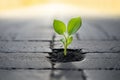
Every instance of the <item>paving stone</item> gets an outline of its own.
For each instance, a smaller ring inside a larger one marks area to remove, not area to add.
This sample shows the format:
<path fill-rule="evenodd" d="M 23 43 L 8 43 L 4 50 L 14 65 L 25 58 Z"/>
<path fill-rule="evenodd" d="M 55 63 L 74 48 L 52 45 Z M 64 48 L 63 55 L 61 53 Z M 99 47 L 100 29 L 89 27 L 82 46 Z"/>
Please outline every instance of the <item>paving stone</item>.
<path fill-rule="evenodd" d="M 85 70 L 84 73 L 86 74 L 87 80 L 120 80 L 120 71 L 118 70 L 119 71 L 115 70 Z"/>
<path fill-rule="evenodd" d="M 15 41 L 0 41 L 0 52 L 15 52 L 13 53 L 18 52 L 24 52 L 22 53 L 27 52 L 27 53 L 30 52 L 51 52 L 50 45 L 50 43 L 48 42 L 36 42 L 22 41 L 17 41 L 19 42 Z"/>
<path fill-rule="evenodd" d="M 34 30 L 34 29 L 30 31 L 28 30 L 24 31 L 19 29 L 20 30 L 10 31 L 11 30 L 5 31 L 5 30 L 0 32 L 0 40 L 52 40 L 53 33 L 52 32 L 49 28 L 45 29 L 42 29 L 38 31 Z"/>
<path fill-rule="evenodd" d="M 50 77 L 50 71 L 38 70 L 39 71 L 35 70 L 0 70 L 0 80 L 51 80 L 49 79 Z"/>
<path fill-rule="evenodd" d="M 83 74 L 79 71 L 67 71 L 63 70 L 59 71 L 60 70 L 53 70 L 55 71 L 51 70 L 0 70 L 0 80 L 83 80 L 82 75 Z"/>
<path fill-rule="evenodd" d="M 52 40 L 53 34 L 52 29 L 50 28 L 40 28 L 31 30 L 25 31 L 22 30 L 21 32 L 18 32 L 20 33 L 16 36 L 15 40 L 46 40 L 44 41 L 48 40 Z"/>
<path fill-rule="evenodd" d="M 117 34 L 120 34 L 120 30 L 119 32 L 120 28 L 119 26 L 120 24 L 120 19 L 118 18 L 83 18 L 82 21 L 82 26 L 78 32 L 78 36 L 79 40 L 84 40 L 82 41 L 87 40 L 120 40 L 120 35 Z"/>
<path fill-rule="evenodd" d="M 57 79 L 62 80 L 84 80 L 84 76 L 82 71 L 78 71 L 66 70 L 60 70 L 54 71 L 55 70 L 51 71 L 51 74 L 53 79 L 51 80 L 59 80 Z"/>
<path fill-rule="evenodd" d="M 1 20 L 0 23 L 0 40 L 52 40 L 53 31 L 51 30 L 53 30 L 47 23 L 47 25 L 40 20 L 41 21 L 37 20 L 32 19 L 28 20 L 15 20 L 17 21 L 13 20 Z"/>
<path fill-rule="evenodd" d="M 0 53 L 0 68 L 3 69 L 19 68 L 24 68 L 22 69 L 27 68 L 42 68 L 40 69 L 47 68 L 51 68 L 51 64 L 50 63 L 47 59 L 46 56 L 49 56 L 45 53 Z"/>
<path fill-rule="evenodd" d="M 115 53 L 120 52 L 120 41 L 82 41 L 74 40 L 70 46 L 67 48 L 74 49 L 82 49 L 83 52 L 95 52 L 93 53 L 99 52 L 103 53 L 107 52 L 110 53 L 108 52 L 113 53 Z M 54 45 L 55 43 L 54 47 L 55 49 L 62 48 L 63 48 L 62 44 L 59 42 L 55 42 Z"/>
<path fill-rule="evenodd" d="M 72 62 L 64 63 L 56 63 L 55 67 L 58 68 L 66 68 L 81 69 L 103 69 L 104 70 L 109 69 L 107 70 L 112 69 L 116 69 L 114 70 L 119 69 L 120 69 L 120 53 L 87 53 L 89 54 L 85 54 L 85 59 L 81 61 Z"/>

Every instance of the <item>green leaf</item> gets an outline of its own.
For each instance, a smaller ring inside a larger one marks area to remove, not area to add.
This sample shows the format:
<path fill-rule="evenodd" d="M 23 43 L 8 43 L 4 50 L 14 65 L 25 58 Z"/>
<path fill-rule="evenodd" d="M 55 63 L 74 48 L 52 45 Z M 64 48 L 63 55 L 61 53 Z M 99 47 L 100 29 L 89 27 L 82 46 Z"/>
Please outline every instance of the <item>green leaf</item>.
<path fill-rule="evenodd" d="M 67 41 L 67 45 L 71 44 L 73 40 L 73 38 L 74 37 L 70 36 Z"/>
<path fill-rule="evenodd" d="M 66 26 L 63 22 L 58 20 L 54 20 L 53 25 L 54 29 L 56 32 L 57 33 L 60 35 L 63 35 L 66 30 Z"/>
<path fill-rule="evenodd" d="M 82 19 L 79 17 L 75 18 L 72 18 L 68 23 L 68 27 L 67 28 L 69 36 L 70 35 L 71 35 L 77 32 L 81 26 L 82 24 Z"/>

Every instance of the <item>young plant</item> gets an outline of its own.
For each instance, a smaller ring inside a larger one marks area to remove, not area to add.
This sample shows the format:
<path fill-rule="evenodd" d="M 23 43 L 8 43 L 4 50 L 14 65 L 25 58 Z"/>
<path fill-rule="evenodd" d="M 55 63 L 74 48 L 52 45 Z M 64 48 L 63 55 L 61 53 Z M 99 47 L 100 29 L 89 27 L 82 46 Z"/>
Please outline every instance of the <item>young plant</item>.
<path fill-rule="evenodd" d="M 67 49 L 68 45 L 70 45 L 72 43 L 73 39 L 73 34 L 74 34 L 78 31 L 81 26 L 82 22 L 82 19 L 80 17 L 76 17 L 76 18 L 69 19 L 71 20 L 69 21 L 67 26 L 64 24 L 65 23 L 59 20 L 54 19 L 56 20 L 54 20 L 53 25 L 55 32 L 58 33 L 58 34 L 63 36 L 63 38 L 59 40 L 63 43 L 64 47 L 64 56 L 68 55 L 67 54 Z"/>

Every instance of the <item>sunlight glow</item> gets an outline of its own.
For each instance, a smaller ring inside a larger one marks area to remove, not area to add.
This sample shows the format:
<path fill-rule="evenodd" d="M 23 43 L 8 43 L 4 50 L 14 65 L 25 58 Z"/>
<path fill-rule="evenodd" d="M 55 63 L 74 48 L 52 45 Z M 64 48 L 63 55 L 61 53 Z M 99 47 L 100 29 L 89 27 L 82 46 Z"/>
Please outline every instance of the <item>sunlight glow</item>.
<path fill-rule="evenodd" d="M 120 0 L 0 0 L 0 18 L 3 17 L 29 17 L 46 16 L 52 16 L 50 17 L 59 16 L 78 15 L 87 16 L 120 16 Z"/>
<path fill-rule="evenodd" d="M 86 16 L 90 16 L 94 15 L 95 16 L 96 14 L 100 14 L 94 10 L 86 9 L 81 7 L 81 8 L 76 7 L 71 5 L 60 4 L 56 3 L 49 3 L 51 4 L 47 4 L 41 5 L 33 6 L 25 8 L 11 10 L 5 11 L 0 13 L 0 17 L 18 17 L 22 18 L 27 17 L 39 17 L 37 16 L 41 17 L 45 16 L 52 17 L 68 16 L 77 15 L 75 16 L 79 15 L 77 16 L 81 15 L 84 16 L 88 15 Z"/>

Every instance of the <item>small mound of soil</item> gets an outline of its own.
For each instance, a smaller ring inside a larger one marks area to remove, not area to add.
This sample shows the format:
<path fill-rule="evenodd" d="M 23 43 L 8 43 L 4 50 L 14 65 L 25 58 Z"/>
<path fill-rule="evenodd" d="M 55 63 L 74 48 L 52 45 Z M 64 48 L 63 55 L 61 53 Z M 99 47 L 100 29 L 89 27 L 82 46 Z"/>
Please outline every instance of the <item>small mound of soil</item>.
<path fill-rule="evenodd" d="M 53 49 L 52 51 L 54 52 L 50 53 L 49 52 L 49 57 L 46 58 L 49 58 L 50 61 L 55 62 L 67 62 L 80 61 L 84 59 L 84 53 L 82 53 L 81 49 L 67 49 L 67 54 L 65 57 L 63 53 L 64 51 L 64 49 Z"/>

